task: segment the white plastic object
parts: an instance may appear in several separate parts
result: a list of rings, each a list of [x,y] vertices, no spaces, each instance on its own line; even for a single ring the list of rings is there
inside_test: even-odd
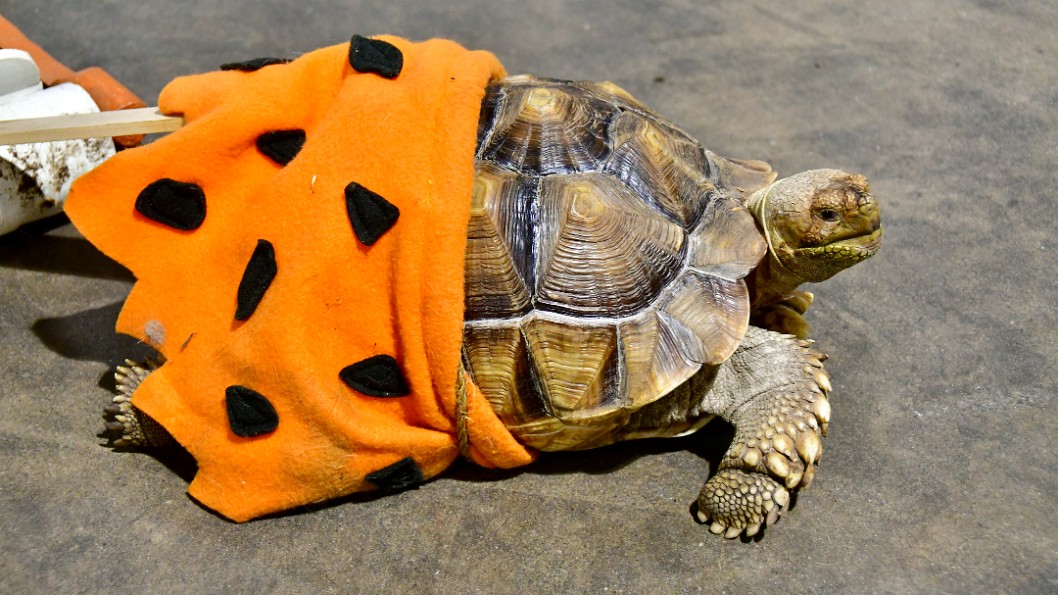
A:
[[[8,233],[25,223],[59,213],[72,183],[76,178],[97,166],[115,153],[114,144],[110,138],[91,139],[4,145],[0,145],[0,234]],[[0,98],[0,120],[9,120],[99,112],[98,108],[87,92],[77,84],[65,83],[42,90],[36,66],[24,51],[5,49],[0,52],[0,90],[5,92]]]
[[[29,94],[39,91],[43,88],[38,67],[27,52],[21,50],[9,49],[0,49],[0,104],[16,101]]]

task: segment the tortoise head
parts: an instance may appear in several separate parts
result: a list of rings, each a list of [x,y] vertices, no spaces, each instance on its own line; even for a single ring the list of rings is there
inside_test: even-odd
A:
[[[802,283],[824,281],[840,271],[873,255],[881,245],[882,233],[878,201],[871,195],[866,178],[862,175],[824,169],[807,171],[777,181],[755,192],[747,203],[763,231],[769,246],[767,262],[762,264],[756,279],[755,304],[780,299]]]

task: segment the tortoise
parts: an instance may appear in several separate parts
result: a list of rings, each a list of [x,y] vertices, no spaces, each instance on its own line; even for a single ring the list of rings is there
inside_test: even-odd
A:
[[[804,316],[813,296],[797,289],[802,283],[821,281],[875,253],[882,238],[878,205],[863,176],[830,169],[806,171],[780,180],[765,162],[726,158],[705,149],[688,134],[614,84],[515,76],[489,83],[482,101],[466,252],[462,366],[509,430],[522,444],[545,451],[586,449],[635,438],[687,435],[719,415],[737,428],[733,444],[697,499],[697,518],[728,538],[756,534],[788,508],[790,492],[810,485],[830,416],[825,356],[812,348]],[[133,407],[128,399],[152,368],[131,362],[117,371],[120,393],[107,411],[117,417],[107,427],[120,433],[116,445],[158,445],[168,441],[165,430]]]
[[[809,347],[803,314],[812,296],[796,289],[801,283],[821,281],[876,252],[882,235],[878,206],[863,176],[818,169],[780,180],[766,163],[725,158],[705,149],[679,128],[612,83],[569,82],[522,75],[488,87],[480,121],[475,184],[465,265],[464,365],[510,431],[523,443],[544,451],[593,448],[629,438],[687,435],[718,414],[736,425],[737,435],[718,472],[705,486],[698,501],[698,516],[729,537],[757,533],[763,520],[774,520],[788,501],[787,490],[811,484],[829,418],[826,394],[831,388],[821,363],[824,357]],[[768,329],[749,326],[750,317]]]

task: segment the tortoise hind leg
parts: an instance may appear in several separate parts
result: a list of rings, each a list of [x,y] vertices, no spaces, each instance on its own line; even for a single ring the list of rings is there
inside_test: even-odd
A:
[[[831,387],[821,363],[826,357],[811,349],[807,341],[752,327],[746,339],[730,360],[722,366],[703,406],[735,425],[736,435],[717,472],[704,486],[697,502],[699,520],[711,522],[710,531],[732,538],[744,533],[751,537],[764,526],[774,523],[789,504],[790,491],[806,488],[812,481],[822,450],[821,436],[825,435],[830,415],[829,403],[826,396]]]
[[[119,392],[105,409],[104,418],[111,418],[106,427],[109,432],[120,433],[120,437],[113,439],[113,446],[120,447],[131,446],[163,447],[175,444],[174,439],[162,426],[132,405],[130,400],[134,392],[150,373],[160,365],[150,358],[141,364],[127,359],[124,366],[118,366],[115,373],[116,386]]]

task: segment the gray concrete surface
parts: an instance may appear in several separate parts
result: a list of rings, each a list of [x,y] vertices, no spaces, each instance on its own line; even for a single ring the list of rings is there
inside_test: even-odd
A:
[[[112,367],[135,346],[110,331],[132,279],[66,226],[37,226],[0,240],[0,592],[732,592],[1042,593],[1058,591],[1058,524],[1053,513],[1058,470],[1058,317],[1056,280],[1058,209],[1058,4],[993,0],[618,1],[462,1],[214,0],[209,2],[0,0],[0,12],[71,67],[101,65],[150,101],[172,77],[262,55],[293,55],[362,34],[389,32],[419,39],[440,35],[495,52],[512,72],[615,81],[722,153],[768,160],[782,173],[829,165],[867,173],[885,208],[886,244],[876,258],[816,288],[818,302],[810,316],[836,386],[832,428],[816,483],[760,542],[723,541],[692,521],[688,508],[730,433],[713,425],[713,437],[625,444],[595,452],[550,456],[518,473],[494,474],[463,466],[419,489],[384,498],[365,497],[243,525],[230,524],[199,507],[183,493],[192,471],[186,459],[111,452],[98,437]]]

